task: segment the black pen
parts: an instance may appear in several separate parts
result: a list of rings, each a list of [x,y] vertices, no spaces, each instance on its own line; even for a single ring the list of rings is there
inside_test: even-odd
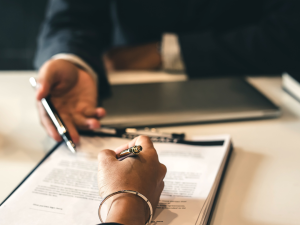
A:
[[[76,147],[72,140],[71,139],[70,135],[67,129],[59,115],[52,103],[51,104],[50,96],[47,97],[40,100],[47,113],[51,119],[61,137],[62,137],[67,146],[72,153],[76,153],[75,147]],[[31,77],[29,80],[31,85],[35,88],[37,87],[37,83],[35,79],[36,78]]]

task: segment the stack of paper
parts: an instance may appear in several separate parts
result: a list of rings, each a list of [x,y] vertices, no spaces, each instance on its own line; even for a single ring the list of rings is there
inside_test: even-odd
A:
[[[82,137],[77,154],[73,154],[62,144],[46,158],[33,172],[12,194],[0,207],[0,217],[1,225],[17,225],[21,224],[40,225],[54,225],[58,224],[71,225],[93,225],[99,223],[98,214],[98,208],[101,200],[98,194],[97,179],[97,153],[103,149],[113,149],[129,141],[127,139],[95,137]],[[160,201],[153,219],[153,223],[163,225],[203,224],[207,223],[222,174],[231,146],[229,135],[196,138],[198,142],[203,140],[203,145],[193,145],[169,143],[155,143],[155,147],[158,152],[160,161],[166,165],[168,170],[165,180],[165,186]],[[214,141],[219,144],[214,145]]]

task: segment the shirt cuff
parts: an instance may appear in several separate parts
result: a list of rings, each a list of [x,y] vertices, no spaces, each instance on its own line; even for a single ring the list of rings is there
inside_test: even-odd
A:
[[[162,65],[162,69],[167,71],[171,71],[175,72],[180,71],[184,71],[185,67],[184,63],[182,59],[180,46],[179,44],[178,37],[176,34],[168,33],[164,33],[162,39],[161,47]]]
[[[76,55],[67,53],[60,53],[55,55],[50,59],[63,59],[70,62],[74,64],[80,68],[86,71],[94,80],[97,84],[97,78],[98,78],[96,73],[95,72],[86,62]]]

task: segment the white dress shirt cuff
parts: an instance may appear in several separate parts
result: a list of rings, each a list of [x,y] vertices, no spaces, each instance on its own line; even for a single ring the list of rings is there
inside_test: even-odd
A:
[[[161,48],[162,64],[162,69],[168,71],[184,71],[185,69],[184,63],[181,56],[181,52],[177,34],[165,33],[162,38]]]
[[[97,84],[97,78],[98,80],[97,74],[95,72],[86,62],[76,55],[67,53],[60,53],[55,55],[50,59],[63,59],[68,61],[74,64],[80,68],[86,71],[94,80]]]

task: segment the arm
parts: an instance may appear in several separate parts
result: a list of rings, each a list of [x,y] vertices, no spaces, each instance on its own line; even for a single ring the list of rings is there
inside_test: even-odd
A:
[[[299,72],[300,50],[300,19],[299,15],[300,7],[300,2],[297,0],[280,1],[269,0],[264,2],[264,16],[258,23],[242,27],[226,32],[221,33],[210,31],[197,34],[179,34],[179,39],[181,50],[187,73],[192,77],[201,77],[201,75],[236,74],[277,74],[285,71]]]
[[[37,91],[36,98],[38,102],[38,109],[42,124],[45,128],[48,134],[58,142],[61,138],[41,105],[40,100],[45,97],[51,95],[51,100],[67,127],[74,143],[79,143],[78,129],[85,130],[93,130],[100,126],[99,119],[105,115],[105,111],[101,108],[97,107],[98,96],[103,97],[108,96],[109,88],[101,60],[101,56],[109,44],[110,36],[109,0],[49,0],[46,18],[39,39],[38,49],[35,61],[35,65],[39,70],[38,82],[40,87]],[[73,56],[72,60],[64,59],[53,59],[54,54],[57,58],[62,52],[69,56]],[[98,79],[92,76],[93,73],[98,75]],[[82,62],[86,63],[87,66],[83,66]],[[78,62],[74,64],[74,58]],[[87,69],[88,65],[91,69]]]
[[[114,151],[110,150],[103,150],[98,157],[98,184],[100,196],[103,198],[117,191],[124,190],[131,190],[136,191],[144,195],[150,202],[154,211],[158,203],[160,195],[164,187],[164,183],[163,180],[166,173],[166,167],[162,164],[159,161],[157,153],[150,139],[144,136],[141,136],[136,138],[127,144],[118,148]],[[103,215],[107,215],[105,223],[118,223],[126,225],[141,225],[145,223],[149,217],[149,209],[147,204],[144,200],[133,194],[122,193],[109,198],[106,202],[108,211],[100,213]],[[136,157],[131,157],[119,162],[116,158],[116,154],[135,145],[141,145],[143,148],[142,152]]]
[[[99,96],[104,97],[108,93],[108,85],[101,60],[101,56],[110,44],[111,23],[109,13],[110,13],[109,0],[103,0],[99,1],[95,0],[50,0],[48,6],[46,16],[38,41],[38,48],[35,59],[35,67],[38,69],[53,56],[60,53],[65,53],[77,55],[79,57],[92,67],[98,76]]]

